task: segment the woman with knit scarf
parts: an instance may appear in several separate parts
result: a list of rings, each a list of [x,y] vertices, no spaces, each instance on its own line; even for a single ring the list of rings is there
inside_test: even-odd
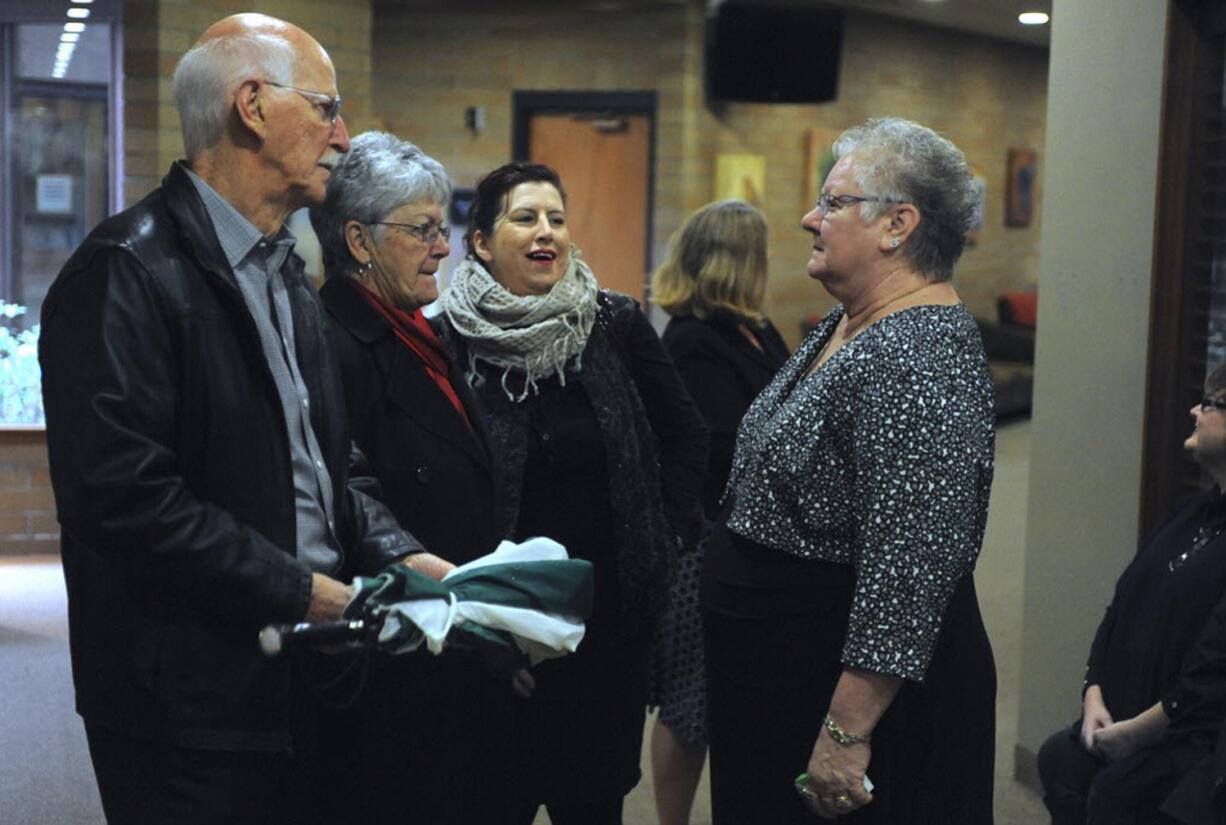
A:
[[[323,249],[327,279],[320,292],[339,359],[353,437],[368,458],[385,500],[399,521],[437,555],[459,565],[492,551],[498,543],[496,474],[489,442],[477,402],[420,308],[437,297],[436,269],[449,252],[446,212],[452,189],[442,166],[415,146],[386,133],[368,132],[353,139],[351,149],[332,170],[324,204],[312,210],[311,219]],[[472,651],[448,650],[444,656],[371,654],[366,684],[354,708],[331,720],[345,753],[359,752],[356,760],[336,759],[337,771],[347,771],[342,821],[474,825],[509,822],[504,764],[510,739],[511,694],[505,672],[494,672]],[[440,560],[410,558],[411,567],[426,562],[451,567]]]
[[[470,213],[469,256],[456,270],[441,303],[446,323],[443,336],[482,403],[499,464],[499,530],[515,541],[542,534],[561,542],[572,556],[594,563],[596,604],[578,653],[517,673],[514,717],[516,822],[529,825],[543,803],[553,825],[621,825],[623,798],[637,782],[647,696],[649,649],[653,625],[665,603],[677,551],[698,541],[703,527],[699,498],[706,457],[706,433],[692,401],[649,322],[631,297],[599,289],[594,275],[572,246],[566,219],[565,193],[556,172],[545,166],[513,162],[490,173],[478,185]]]

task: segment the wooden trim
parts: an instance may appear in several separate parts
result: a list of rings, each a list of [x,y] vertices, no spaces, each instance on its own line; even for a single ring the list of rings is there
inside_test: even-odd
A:
[[[1203,111],[1203,81],[1212,47],[1201,22],[1209,4],[1201,0],[1176,0],[1169,5],[1168,31],[1156,213],[1142,469],[1140,498],[1139,539],[1151,532],[1201,478],[1199,468],[1185,456],[1182,445],[1189,431],[1189,408],[1198,400],[1206,362],[1206,323],[1201,314],[1208,301],[1208,274],[1197,266],[1194,230],[1200,213],[1198,175],[1203,166],[1201,130],[1196,120]]]
[[[0,447],[31,445],[46,445],[46,434],[45,427],[39,426],[11,425],[0,425]]]

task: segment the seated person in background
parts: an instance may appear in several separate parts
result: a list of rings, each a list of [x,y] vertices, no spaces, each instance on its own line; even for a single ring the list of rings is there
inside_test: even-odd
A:
[[[672,317],[661,337],[710,432],[710,448],[702,498],[706,519],[715,520],[732,461],[737,429],[748,406],[788,358],[788,348],[774,326],[761,312],[767,280],[767,226],[761,211],[742,200],[724,200],[702,207],[687,219],[672,240],[667,260],[652,278],[653,301]],[[652,766],[659,825],[684,825],[688,819],[706,756],[706,688],[702,652],[702,631],[697,595],[703,553],[701,545],[684,551],[671,587],[670,604],[657,629],[652,702],[660,707],[652,735]]]
[[[1047,739],[1039,753],[1039,770],[1053,825],[1171,822],[1157,808],[1188,769],[1208,753],[1221,718],[1221,678],[1217,680],[1217,722],[1212,721],[1213,682],[1197,662],[1196,645],[1226,587],[1226,426],[1226,367],[1219,367],[1206,379],[1204,400],[1190,410],[1196,426],[1184,445],[1215,482],[1154,533],[1117,582],[1114,597],[1095,636],[1088,662],[1082,719]]]

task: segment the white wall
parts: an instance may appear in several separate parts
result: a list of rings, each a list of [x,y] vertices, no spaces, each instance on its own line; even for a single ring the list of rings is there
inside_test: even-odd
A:
[[[1019,774],[1026,775],[1025,750],[1033,755],[1048,734],[1076,718],[1087,649],[1117,577],[1136,550],[1160,119],[1167,16],[1167,0],[1055,0],[1052,27],[1044,180],[1044,219],[1040,250],[1040,298],[1025,570],[1019,725]]]

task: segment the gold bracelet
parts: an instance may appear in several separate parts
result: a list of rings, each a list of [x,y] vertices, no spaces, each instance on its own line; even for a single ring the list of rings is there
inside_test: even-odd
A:
[[[837,724],[830,715],[826,715],[824,721],[824,725],[836,743],[842,746],[848,746],[860,744],[868,744],[871,740],[871,734],[860,735],[850,733]]]

